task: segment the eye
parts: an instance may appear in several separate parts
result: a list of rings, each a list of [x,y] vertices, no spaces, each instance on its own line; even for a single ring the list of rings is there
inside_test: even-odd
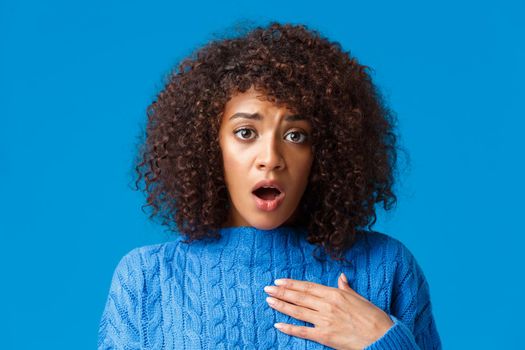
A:
[[[247,140],[251,138],[246,138],[246,137],[255,132],[251,129],[247,128],[242,128],[237,130],[233,133],[236,135],[241,135],[241,137],[239,137],[243,140]]]
[[[295,143],[305,143],[308,138],[308,136],[306,133],[298,131],[293,131],[289,133],[285,136],[292,135],[292,138],[289,140]]]

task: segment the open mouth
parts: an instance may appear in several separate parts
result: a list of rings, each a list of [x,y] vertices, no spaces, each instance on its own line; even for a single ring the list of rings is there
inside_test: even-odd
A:
[[[254,191],[253,190],[253,194],[260,198],[264,200],[272,200],[274,199],[282,193],[276,188],[270,187],[261,187]]]
[[[262,210],[267,212],[275,210],[284,202],[285,193],[275,186],[271,185],[263,185],[258,188],[252,191],[253,196],[254,194],[255,204],[258,209]]]

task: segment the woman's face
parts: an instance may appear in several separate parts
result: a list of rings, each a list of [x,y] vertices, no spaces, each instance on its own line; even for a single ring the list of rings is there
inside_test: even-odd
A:
[[[219,141],[223,159],[225,181],[230,197],[231,208],[226,226],[251,226],[268,230],[293,221],[301,198],[307,185],[313,158],[310,136],[312,131],[310,123],[303,116],[297,115],[291,110],[257,98],[264,96],[253,89],[235,95],[226,103],[219,132]],[[271,182],[262,183],[262,187],[273,187],[279,189],[263,188],[256,190],[264,179]]]

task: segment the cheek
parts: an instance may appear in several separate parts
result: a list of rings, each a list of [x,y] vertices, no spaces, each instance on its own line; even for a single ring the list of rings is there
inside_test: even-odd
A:
[[[238,173],[237,169],[238,169],[237,165],[234,158],[228,155],[224,155],[223,158],[223,164],[224,168],[225,178],[228,181]]]
[[[231,180],[237,177],[242,177],[242,162],[238,156],[238,151],[229,147],[224,147],[222,150],[222,154],[223,164],[226,182],[227,181]]]
[[[308,185],[311,169],[311,162],[304,162],[306,163],[302,164],[301,170],[297,173],[297,177],[296,179],[298,195],[302,196],[305,190]]]
[[[296,171],[297,180],[303,183],[306,182],[309,176],[313,162],[313,157],[311,153],[307,154],[305,154],[300,157],[296,158],[298,159]]]

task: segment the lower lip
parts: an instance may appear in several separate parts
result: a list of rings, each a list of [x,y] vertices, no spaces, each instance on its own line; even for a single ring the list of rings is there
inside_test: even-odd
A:
[[[265,200],[260,198],[253,194],[257,208],[264,211],[268,211],[269,212],[277,209],[283,201],[285,196],[285,192],[281,192],[278,196],[273,199],[269,200]]]

